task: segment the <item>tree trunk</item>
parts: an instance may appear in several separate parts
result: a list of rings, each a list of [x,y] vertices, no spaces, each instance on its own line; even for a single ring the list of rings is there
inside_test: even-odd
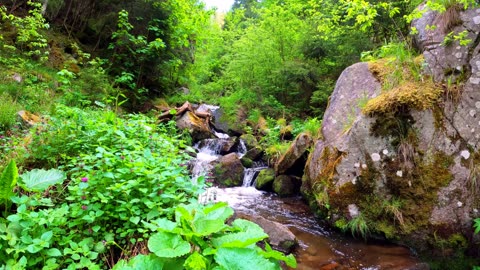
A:
[[[42,6],[41,11],[42,16],[45,16],[48,4],[48,0],[44,0],[44,2]]]

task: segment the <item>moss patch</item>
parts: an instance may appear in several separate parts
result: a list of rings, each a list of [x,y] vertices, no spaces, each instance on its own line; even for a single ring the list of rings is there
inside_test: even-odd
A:
[[[424,110],[433,108],[435,104],[437,104],[443,94],[443,89],[429,81],[417,82],[407,81],[391,90],[384,92],[380,95],[368,101],[363,110],[363,114],[371,115],[379,113],[383,113],[399,111],[402,108],[409,108],[421,111]]]

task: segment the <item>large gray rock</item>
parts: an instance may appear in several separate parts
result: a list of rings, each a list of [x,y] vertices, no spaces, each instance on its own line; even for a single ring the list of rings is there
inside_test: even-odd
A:
[[[292,143],[288,150],[279,158],[275,165],[276,175],[287,174],[292,174],[300,176],[303,175],[303,168],[305,167],[306,159],[308,154],[308,150],[313,143],[313,139],[309,134],[305,133],[300,133],[295,139]]]
[[[441,45],[446,34],[444,29],[426,30],[425,26],[439,21],[439,15],[433,12],[426,12],[422,18],[413,22],[418,31],[417,44],[423,50],[427,66],[426,71],[438,82],[452,76],[453,80],[468,76],[456,95],[450,92],[431,109],[419,111],[407,107],[391,113],[363,115],[358,105],[358,100],[364,97],[372,98],[381,94],[381,85],[369,70],[367,62],[356,64],[346,69],[340,77],[333,93],[322,124],[323,140],[316,141],[306,166],[302,186],[303,195],[326,216],[331,223],[339,227],[360,216],[367,220],[371,232],[408,245],[422,251],[432,252],[439,249],[446,254],[471,247],[479,239],[472,233],[472,220],[478,217],[479,186],[476,182],[480,174],[480,92],[480,8],[459,12],[460,23],[452,26],[451,30],[456,34],[466,30],[473,43],[461,47],[456,40],[446,45]]]
[[[375,78],[370,71],[367,63],[358,63],[349,67],[343,71],[338,80],[335,88],[330,98],[330,103],[329,108],[336,108],[326,110],[322,124],[322,133],[325,141],[333,142],[337,140],[344,140],[341,138],[350,128],[354,122],[358,122],[356,118],[361,117],[359,104],[362,99],[367,99],[375,97],[380,94],[381,89],[381,85]]]

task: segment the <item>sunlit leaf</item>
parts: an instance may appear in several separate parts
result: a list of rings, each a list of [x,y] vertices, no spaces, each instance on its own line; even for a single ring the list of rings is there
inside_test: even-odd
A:
[[[25,173],[20,176],[22,180],[24,188],[29,191],[43,191],[51,186],[62,182],[66,178],[65,174],[61,171],[56,169],[45,170],[41,169],[35,169]]]

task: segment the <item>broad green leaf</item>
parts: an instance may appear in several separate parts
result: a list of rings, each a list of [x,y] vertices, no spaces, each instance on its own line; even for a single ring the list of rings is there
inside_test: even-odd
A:
[[[128,263],[124,260],[119,261],[113,268],[112,270],[159,270],[163,269],[164,265],[164,260],[153,255],[152,254],[148,255],[144,255],[140,254],[135,257],[128,262]]]
[[[223,221],[221,222],[226,222],[226,220],[232,216],[234,212],[232,208],[228,206],[228,204],[224,202],[220,202],[215,204],[206,206],[203,211],[206,215],[208,219],[219,219]]]
[[[191,247],[189,243],[181,238],[181,236],[179,235],[164,232],[160,232],[151,236],[148,242],[148,247],[150,251],[154,253],[158,256],[164,258],[172,258],[182,256],[190,252]]]
[[[46,255],[48,255],[50,257],[57,257],[62,256],[62,254],[60,250],[56,248],[52,248],[46,251]]]
[[[65,174],[61,171],[56,169],[51,169],[47,171],[42,169],[35,169],[25,173],[20,176],[24,185],[22,185],[26,190],[31,191],[44,191],[49,187],[58,183],[60,183],[66,178]]]
[[[254,269],[271,270],[279,270],[281,269],[279,265],[274,263],[263,257],[254,249],[246,248],[220,248],[217,252],[215,256],[215,261],[226,270],[250,270]]]
[[[184,264],[184,268],[187,270],[206,270],[207,268],[207,260],[202,255],[197,252],[195,252],[189,256],[186,260]]]
[[[247,247],[269,237],[263,230],[260,226],[250,221],[241,219],[236,219],[232,224],[233,227],[242,230],[239,232],[228,234],[212,239],[213,245],[218,248],[223,247]]]
[[[195,234],[199,236],[204,236],[219,232],[223,230],[228,227],[225,223],[228,218],[232,216],[234,212],[232,208],[228,207],[227,203],[217,203],[217,204],[206,206],[201,212],[200,210],[196,211],[193,221],[192,227]]]
[[[287,266],[294,268],[298,267],[297,266],[297,262],[293,254],[289,254],[288,256],[279,251],[273,250],[268,243],[265,243],[265,251],[260,251],[260,254],[264,257],[268,259],[272,258],[273,259],[280,261],[280,260],[285,262]]]
[[[27,251],[30,253],[36,253],[42,250],[43,248],[43,247],[33,244],[29,244],[31,245],[27,246]]]
[[[16,164],[14,160],[11,160],[7,166],[3,171],[0,177],[0,199],[7,199],[12,195],[13,191],[12,191],[14,186],[16,185],[18,177],[18,170]]]
[[[44,241],[49,242],[53,235],[53,232],[52,231],[48,231],[44,233],[43,233],[40,238]]]
[[[187,205],[181,204],[175,208],[175,221],[180,224],[181,222],[182,224],[182,220],[189,222],[193,221],[193,215],[191,214],[195,208],[193,205]]]
[[[138,224],[140,220],[140,217],[136,216],[134,217],[130,217],[129,221],[130,219],[130,223],[131,222],[135,224]]]
[[[177,228],[177,223],[164,218],[158,218],[160,219],[152,220],[151,223],[157,226],[157,230],[159,231],[168,232],[174,232],[174,229]]]

